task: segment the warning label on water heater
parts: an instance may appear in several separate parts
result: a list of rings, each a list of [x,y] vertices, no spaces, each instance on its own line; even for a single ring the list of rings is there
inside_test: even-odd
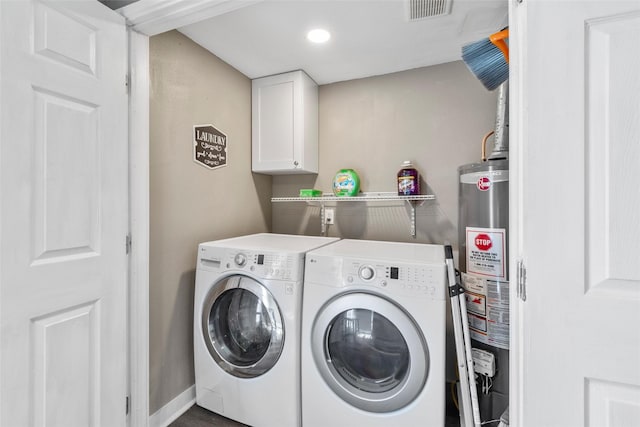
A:
[[[499,279],[506,279],[506,261],[505,257],[506,251],[506,233],[505,229],[466,227],[466,260],[467,272],[472,274]]]
[[[505,281],[493,280],[462,273],[462,281],[466,292],[464,292],[469,323],[470,338],[503,349],[509,349],[509,283]]]

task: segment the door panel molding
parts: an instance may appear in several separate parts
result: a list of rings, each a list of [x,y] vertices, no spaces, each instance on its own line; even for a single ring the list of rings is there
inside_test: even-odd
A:
[[[82,257],[98,256],[100,251],[101,203],[99,152],[99,106],[93,103],[33,86],[35,113],[33,128],[35,133],[33,158],[35,162],[33,171],[34,247],[34,265],[44,261],[49,263]],[[60,227],[67,220],[68,227]]]
[[[640,251],[640,200],[629,195],[635,191],[632,183],[640,182],[640,145],[627,142],[640,140],[640,119],[633,107],[640,98],[640,55],[629,55],[640,50],[640,13],[629,13],[610,17],[587,20],[585,27],[586,82],[587,158],[585,170],[587,231],[586,260],[586,289],[612,292],[621,296],[640,298],[640,265],[635,258]]]
[[[640,387],[636,385],[588,378],[585,384],[585,406],[589,408],[586,418],[586,427],[617,426],[631,426],[637,423],[640,418]]]
[[[92,75],[96,73],[97,48],[96,39],[97,28],[77,17],[67,15],[61,11],[52,8],[42,3],[36,3],[34,18],[35,22],[34,29],[34,49],[36,53],[42,55],[62,64],[72,67]],[[68,43],[69,39],[73,40],[73,45]]]
[[[31,355],[33,378],[33,418],[35,426],[56,425],[100,425],[100,392],[101,388],[100,375],[100,301],[93,301],[87,304],[42,316],[32,320],[31,331]],[[60,398],[60,393],[52,393],[56,388],[64,392],[64,398]],[[63,371],[64,376],[59,375]]]

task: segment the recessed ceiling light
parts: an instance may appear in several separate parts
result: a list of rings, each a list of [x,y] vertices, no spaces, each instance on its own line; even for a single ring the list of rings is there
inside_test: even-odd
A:
[[[312,42],[315,43],[323,43],[327,42],[330,38],[331,37],[330,33],[326,30],[322,29],[313,29],[307,33],[307,39]]]

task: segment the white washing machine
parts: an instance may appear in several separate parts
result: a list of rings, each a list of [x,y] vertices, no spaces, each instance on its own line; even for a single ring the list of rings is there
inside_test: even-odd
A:
[[[443,246],[435,245],[355,240],[343,240],[308,253],[306,261],[303,306],[302,343],[302,410],[304,427],[336,427],[443,426],[445,422],[445,360],[446,272]]]
[[[300,337],[303,275],[306,252],[338,240],[334,238],[282,235],[265,233],[199,244],[198,252],[194,309],[194,354],[197,404],[216,413],[254,427],[296,427],[301,425],[300,358]]]

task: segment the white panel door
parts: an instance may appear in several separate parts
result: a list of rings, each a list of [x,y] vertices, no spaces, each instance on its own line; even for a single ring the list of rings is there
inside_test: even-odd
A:
[[[126,424],[126,324],[127,258],[124,242],[128,226],[127,183],[127,160],[126,29],[122,18],[96,1],[21,1],[0,1],[0,235],[0,359],[0,425],[5,426],[122,426]]]
[[[631,427],[640,425],[640,19],[640,1],[564,1],[526,0],[512,3],[511,48],[515,54],[511,78],[512,95],[512,141],[516,141],[512,201],[515,210],[516,254],[526,264],[526,302],[515,301],[517,322],[513,350],[516,388],[511,389],[516,408],[511,424],[526,427]]]

